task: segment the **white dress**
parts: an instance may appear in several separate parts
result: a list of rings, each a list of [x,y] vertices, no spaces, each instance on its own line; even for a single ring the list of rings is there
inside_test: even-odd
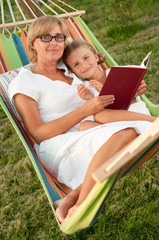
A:
[[[44,141],[39,145],[35,144],[35,149],[43,165],[52,175],[56,177],[58,181],[64,183],[72,189],[74,189],[80,185],[83,181],[89,164],[93,156],[102,145],[115,133],[126,128],[133,127],[139,134],[145,131],[152,123],[145,121],[123,121],[114,123],[106,124],[81,132],[78,130],[79,124],[78,124],[65,133]],[[65,69],[65,75],[73,78],[72,86],[59,80],[53,81],[46,77],[38,74],[34,74],[29,70],[23,68],[15,79],[11,83],[9,87],[9,95],[12,102],[13,100],[13,96],[17,93],[22,93],[32,98],[37,101],[41,117],[45,123],[58,118],[77,108],[85,102],[78,96],[77,87],[81,82],[74,74],[69,72],[64,64],[59,64],[56,68]],[[86,119],[93,120],[93,116],[91,116]]]

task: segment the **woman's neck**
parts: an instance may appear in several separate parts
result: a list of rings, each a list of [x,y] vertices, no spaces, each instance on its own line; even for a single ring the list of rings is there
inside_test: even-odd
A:
[[[43,74],[41,75],[49,74],[53,74],[57,73],[56,63],[51,65],[45,64],[39,64],[38,61],[34,67],[32,72],[38,74]]]

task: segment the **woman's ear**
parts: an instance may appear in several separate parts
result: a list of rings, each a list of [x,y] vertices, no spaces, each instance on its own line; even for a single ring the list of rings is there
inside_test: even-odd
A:
[[[34,42],[33,40],[31,47],[31,48],[35,50]]]

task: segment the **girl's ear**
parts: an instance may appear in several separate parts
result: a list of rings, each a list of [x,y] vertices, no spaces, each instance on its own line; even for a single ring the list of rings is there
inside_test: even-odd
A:
[[[98,64],[99,58],[99,57],[97,53],[96,52],[95,57]]]

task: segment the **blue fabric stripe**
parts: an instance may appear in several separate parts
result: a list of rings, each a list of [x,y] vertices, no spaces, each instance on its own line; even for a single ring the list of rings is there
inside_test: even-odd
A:
[[[12,34],[12,38],[14,42],[15,46],[20,58],[23,65],[23,66],[29,64],[29,62],[30,64],[29,59],[27,55],[23,45],[20,38],[14,33]]]

